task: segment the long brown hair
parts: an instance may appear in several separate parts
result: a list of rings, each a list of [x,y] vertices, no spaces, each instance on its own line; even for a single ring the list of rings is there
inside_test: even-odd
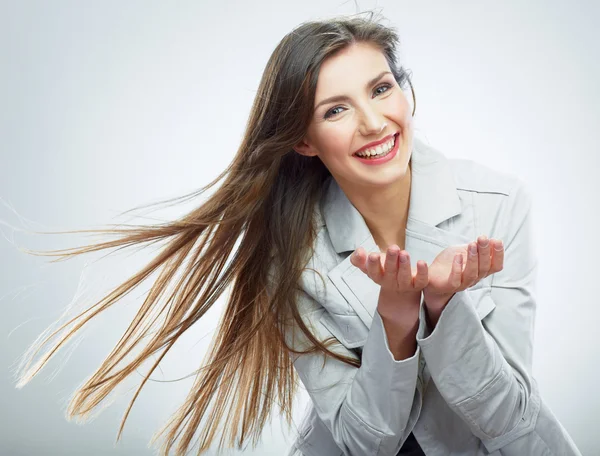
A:
[[[211,348],[184,403],[152,440],[167,433],[160,453],[166,456],[175,444],[177,456],[185,454],[201,421],[207,420],[199,438],[199,455],[209,449],[224,418],[227,425],[220,438],[219,448],[243,445],[251,436],[255,446],[276,402],[290,426],[292,419],[292,402],[296,392],[297,379],[290,353],[300,353],[287,345],[284,336],[288,322],[295,324],[314,345],[308,352],[319,352],[358,367],[361,361],[334,353],[313,336],[302,320],[296,306],[299,280],[310,256],[316,235],[314,208],[321,195],[323,183],[331,175],[319,158],[302,156],[292,149],[303,139],[313,115],[314,98],[319,70],[325,59],[355,42],[369,42],[378,46],[384,54],[397,82],[404,89],[410,82],[409,73],[397,65],[396,50],[398,37],[394,29],[380,24],[371,11],[364,17],[356,16],[303,23],[284,37],[271,55],[262,76],[241,144],[230,166],[212,182],[194,193],[176,199],[186,199],[200,194],[222,181],[221,186],[200,206],[178,220],[150,226],[124,225],[129,228],[68,231],[59,234],[84,232],[117,235],[117,239],[76,248],[50,251],[26,251],[31,254],[61,257],[57,261],[90,252],[167,241],[157,256],[142,269],[95,304],[68,321],[47,337],[29,348],[20,365],[17,387],[23,387],[40,371],[53,355],[91,319],[114,304],[156,271],[160,273],[123,336],[101,365],[73,395],[67,411],[67,418],[78,417],[84,419],[127,377],[158,351],[162,351],[139,386],[123,417],[117,437],[118,442],[129,413],[144,384],[180,336],[203,316],[230,284],[231,293]],[[33,358],[59,332],[58,341],[33,365]],[[142,350],[124,367],[116,367],[139,344]],[[173,283],[175,289],[162,304],[159,300]]]

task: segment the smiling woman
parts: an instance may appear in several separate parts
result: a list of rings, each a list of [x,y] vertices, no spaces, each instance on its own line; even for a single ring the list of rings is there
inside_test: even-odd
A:
[[[31,253],[68,258],[94,251],[165,241],[164,247],[154,260],[101,300],[31,347],[21,363],[18,388],[29,382],[67,341],[102,311],[110,307],[156,272],[160,273],[119,344],[76,393],[68,408],[68,416],[86,418],[117,386],[157,352],[161,352],[136,392],[119,430],[118,439],[137,394],[177,340],[203,316],[230,285],[231,293],[205,365],[200,369],[186,401],[155,438],[165,434],[161,454],[187,455],[195,433],[199,431],[199,454],[207,451],[219,436],[219,447],[256,443],[275,408],[291,423],[293,401],[300,379],[312,402],[290,454],[317,456],[469,455],[577,455],[579,451],[541,398],[530,368],[535,310],[533,287],[537,263],[533,254],[529,192],[520,180],[473,163],[452,160],[413,137],[414,95],[408,72],[396,61],[397,32],[369,15],[303,23],[282,38],[266,65],[239,150],[229,168],[196,194],[223,183],[207,201],[180,219],[165,224],[99,230],[118,239],[66,250]],[[35,364],[34,357],[48,343],[49,349]]]

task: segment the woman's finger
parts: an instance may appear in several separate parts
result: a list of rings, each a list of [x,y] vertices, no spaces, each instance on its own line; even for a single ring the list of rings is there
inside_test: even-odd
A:
[[[351,255],[350,261],[353,265],[361,270],[363,273],[368,274],[367,267],[366,268],[367,261],[367,257],[364,248],[360,247]]]
[[[473,242],[468,245],[467,250],[467,260],[465,268],[462,274],[461,285],[463,288],[467,288],[475,284],[479,279],[479,259],[478,246],[476,242]]]
[[[478,248],[479,252],[479,267],[478,278],[483,278],[487,276],[491,267],[491,244],[490,239],[483,235],[478,238],[477,243]]]
[[[396,279],[398,287],[403,290],[407,290],[412,289],[412,270],[410,262],[410,254],[404,250],[399,253],[399,262],[398,271]]]
[[[490,270],[488,275],[494,273],[501,271],[503,268],[504,253],[505,253],[503,244],[502,240],[495,240],[494,244]]]
[[[458,289],[461,285],[462,280],[463,258],[461,253],[455,254],[454,260],[452,264],[451,272],[448,281],[450,286],[454,289]]]
[[[398,255],[400,250],[398,246],[393,245],[388,247],[386,255],[384,262],[384,280],[388,281],[391,283],[393,283],[398,271]]]
[[[383,270],[380,258],[379,253],[372,252],[368,256],[367,266],[368,276],[374,281],[378,284],[380,284],[382,280],[383,276]]]
[[[427,263],[423,260],[419,260],[417,263],[417,272],[413,279],[413,288],[416,290],[421,290],[428,285],[428,267]]]

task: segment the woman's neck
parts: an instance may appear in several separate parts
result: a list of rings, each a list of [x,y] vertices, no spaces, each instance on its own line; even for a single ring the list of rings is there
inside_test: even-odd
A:
[[[352,203],[362,215],[377,244],[382,252],[386,251],[388,246],[394,244],[398,245],[401,249],[405,249],[405,231],[407,222],[410,199],[412,173],[410,163],[405,176],[399,180],[398,184],[367,195],[354,192],[347,193],[348,197]]]

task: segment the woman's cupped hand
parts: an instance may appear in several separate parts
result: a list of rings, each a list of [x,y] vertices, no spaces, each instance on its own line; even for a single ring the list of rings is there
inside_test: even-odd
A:
[[[418,315],[422,292],[428,283],[428,264],[422,260],[417,262],[416,268],[411,267],[410,256],[408,252],[400,249],[398,245],[390,245],[385,253],[377,252],[366,253],[364,248],[360,247],[351,255],[351,263],[358,268],[377,284],[381,285],[377,309],[380,315],[385,319],[395,321],[410,319],[415,320]]]

